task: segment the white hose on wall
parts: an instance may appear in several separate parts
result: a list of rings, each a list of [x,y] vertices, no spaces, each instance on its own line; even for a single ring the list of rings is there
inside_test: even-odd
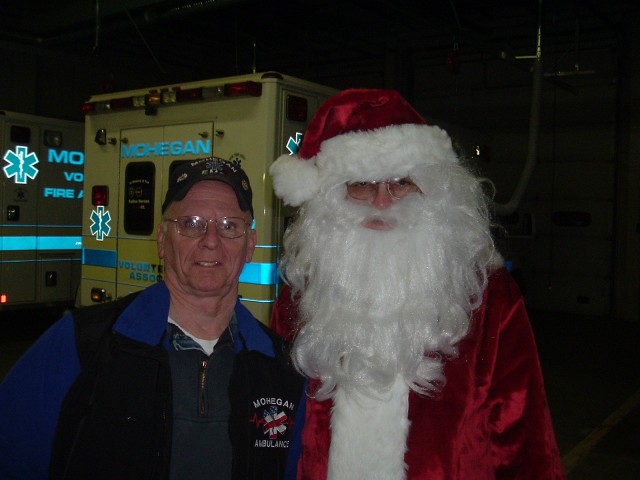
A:
[[[511,214],[516,211],[521,201],[532,174],[537,158],[539,135],[542,76],[541,13],[539,13],[536,53],[533,66],[532,93],[532,98],[530,116],[528,147],[526,161],[523,170],[516,187],[509,201],[504,204],[493,202],[494,213],[498,216],[506,216]],[[539,7],[541,11],[542,0],[539,0]]]

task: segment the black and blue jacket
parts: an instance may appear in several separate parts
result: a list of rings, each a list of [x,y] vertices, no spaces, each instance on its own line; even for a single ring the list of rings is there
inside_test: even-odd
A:
[[[168,350],[167,322],[169,307],[169,293],[164,283],[158,283],[141,292],[110,303],[84,308],[66,315],[49,329],[16,364],[0,386],[0,479],[88,478],[168,479],[172,426],[172,384]],[[238,338],[232,343],[235,355],[228,389],[231,407],[228,432],[233,449],[233,479],[282,479],[288,452],[289,438],[304,382],[290,364],[287,347],[283,340],[256,320],[239,301],[235,308]]]

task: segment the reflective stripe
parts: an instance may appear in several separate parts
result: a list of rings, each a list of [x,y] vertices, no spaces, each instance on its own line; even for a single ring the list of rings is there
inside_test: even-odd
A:
[[[15,237],[4,237],[0,238],[0,250],[5,251],[30,250],[36,250],[36,236],[27,236],[19,237]]]
[[[44,224],[24,224],[8,223],[6,224],[0,224],[0,227],[5,228],[64,228],[73,228],[80,229],[83,225],[66,225]]]
[[[244,266],[239,279],[240,283],[246,283],[262,285],[274,285],[279,283],[279,271],[275,263],[249,263]],[[116,268],[117,264],[117,252],[113,250],[108,250],[86,249],[83,249],[83,257],[82,264],[87,265],[103,267]]]
[[[276,301],[273,299],[269,300],[259,299],[255,299],[243,297],[241,297],[240,300],[242,302],[262,303],[273,303]]]
[[[81,236],[4,236],[0,238],[0,251],[55,250],[76,250],[81,248],[82,242]]]
[[[63,261],[68,262],[79,262],[81,258],[66,258],[40,258],[36,259],[14,260],[1,260],[0,263],[3,264],[9,264],[9,263],[13,264],[18,263],[36,263],[59,262]]]
[[[38,236],[36,238],[37,250],[62,250],[81,249],[82,245],[82,236]]]
[[[82,264],[87,265],[103,267],[116,268],[117,260],[117,252],[113,250],[106,250],[90,249],[84,248],[82,251]]]
[[[279,275],[278,269],[276,263],[252,263],[254,262],[245,264],[240,276],[239,281],[242,283],[248,283],[262,285],[273,285],[278,283]]]

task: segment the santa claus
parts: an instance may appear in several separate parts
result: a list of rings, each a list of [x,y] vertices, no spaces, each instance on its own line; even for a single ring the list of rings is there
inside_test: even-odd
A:
[[[410,479],[553,479],[564,478],[547,405],[536,348],[520,291],[506,270],[492,240],[488,209],[480,180],[461,163],[446,132],[427,123],[396,91],[356,89],[342,92],[324,103],[311,121],[298,154],[278,158],[271,168],[275,193],[287,204],[300,208],[298,217],[286,233],[282,271],[287,285],[275,305],[272,327],[293,340],[292,361],[310,379],[306,397],[299,409],[296,423],[297,441],[292,447],[290,477],[319,480]]]

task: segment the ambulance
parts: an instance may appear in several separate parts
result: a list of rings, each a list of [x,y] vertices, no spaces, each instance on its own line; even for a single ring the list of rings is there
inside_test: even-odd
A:
[[[294,214],[275,199],[268,173],[269,166],[279,155],[295,153],[312,116],[321,103],[337,91],[332,88],[274,72],[266,72],[93,96],[84,104],[86,154],[82,241],[82,266],[79,305],[84,306],[113,300],[144,288],[163,279],[164,267],[157,254],[156,227],[161,222],[161,208],[170,173],[180,163],[210,156],[239,161],[251,181],[258,243],[252,262],[245,265],[240,277],[239,298],[261,322],[267,323],[281,283],[278,268],[285,226]]]
[[[83,123],[0,110],[0,154],[2,158],[2,169],[0,173],[0,210],[2,217],[0,221],[0,311],[23,307],[35,307],[56,305],[73,306],[79,286],[81,263],[81,222],[82,218],[84,154],[84,127]]]

